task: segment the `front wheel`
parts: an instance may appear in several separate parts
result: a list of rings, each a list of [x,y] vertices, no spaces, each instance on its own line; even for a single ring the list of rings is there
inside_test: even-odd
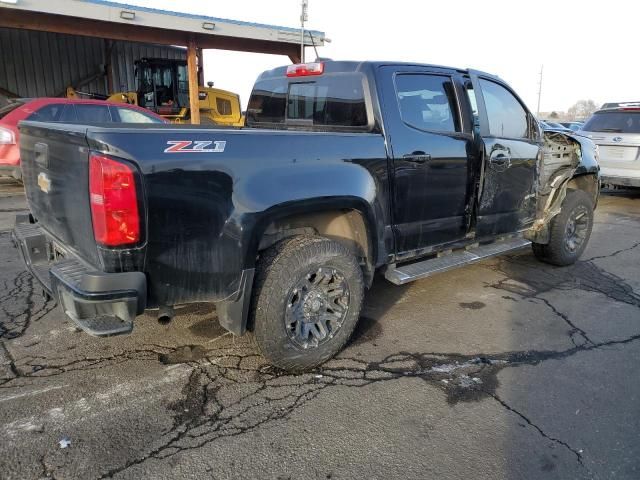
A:
[[[563,266],[570,265],[576,262],[584,251],[589,240],[593,225],[593,204],[588,194],[581,190],[572,190],[567,193],[562,205],[561,212],[552,219],[550,227],[550,240],[548,244],[532,244],[534,254],[540,260],[554,265]]]
[[[329,359],[341,350],[351,335],[358,320],[364,294],[364,282],[361,268],[356,257],[343,244],[318,236],[298,236],[281,241],[263,252],[258,263],[253,303],[254,335],[259,348],[264,356],[274,365],[285,370],[298,371],[314,368]]]

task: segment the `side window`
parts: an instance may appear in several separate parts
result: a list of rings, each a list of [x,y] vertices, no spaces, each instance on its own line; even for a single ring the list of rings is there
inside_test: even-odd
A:
[[[499,84],[484,79],[480,79],[480,83],[484,98],[489,124],[490,135],[497,137],[516,138],[528,138],[528,129],[527,114],[524,108],[516,98],[509,91]]]
[[[59,121],[67,123],[76,123],[77,121],[77,117],[75,109],[75,106],[72,104],[67,104],[62,112],[61,117],[60,115]]]
[[[113,119],[114,122],[131,123],[162,123],[162,121],[157,118],[137,110],[131,108],[121,107],[110,107]]]
[[[232,108],[231,101],[227,99],[216,97],[216,108],[219,114],[222,115],[231,115],[232,113]]]
[[[77,104],[76,107],[78,122],[83,123],[107,123],[111,122],[111,116],[107,105],[87,104]]]
[[[446,132],[461,132],[459,119],[457,113],[457,106],[454,88],[451,78],[446,76],[422,74],[401,74],[396,76],[396,94],[402,120],[410,126],[423,130],[430,130]]]
[[[58,121],[61,114],[66,104],[57,103],[59,104],[52,104],[46,105],[31,114],[27,119],[31,120],[47,122],[51,122]]]

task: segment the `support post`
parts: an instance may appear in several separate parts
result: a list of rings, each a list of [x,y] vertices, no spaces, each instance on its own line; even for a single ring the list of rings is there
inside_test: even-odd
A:
[[[187,51],[187,65],[189,89],[190,111],[191,124],[200,124],[199,97],[198,81],[197,62],[197,46],[194,38],[190,38],[188,42]]]
[[[203,86],[205,85],[204,74],[203,53],[203,49],[199,48],[197,50],[198,72],[198,82],[199,86]]]
[[[112,95],[116,89],[114,83],[113,73],[112,58],[112,53],[114,44],[114,40],[104,40],[105,44],[104,52],[105,58],[105,70],[107,82],[107,95]]]

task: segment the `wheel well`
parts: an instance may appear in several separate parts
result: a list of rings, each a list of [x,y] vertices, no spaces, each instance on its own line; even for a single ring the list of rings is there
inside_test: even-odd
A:
[[[362,214],[356,210],[349,209],[347,210],[335,210],[295,214],[276,220],[268,225],[260,239],[258,250],[263,251],[282,239],[296,235],[321,235],[340,242],[349,248],[360,261],[368,286],[373,281],[373,253],[366,223]]]
[[[594,203],[594,207],[597,200],[599,188],[598,184],[598,180],[596,175],[590,174],[586,174],[574,177],[568,182],[567,187],[568,189],[577,190],[582,190],[588,193]]]

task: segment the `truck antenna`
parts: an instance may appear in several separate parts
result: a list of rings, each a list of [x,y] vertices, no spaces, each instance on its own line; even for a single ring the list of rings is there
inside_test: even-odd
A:
[[[301,63],[305,63],[305,52],[304,31],[304,27],[305,21],[308,21],[308,0],[302,0],[301,5],[302,9],[300,18],[301,24]]]

